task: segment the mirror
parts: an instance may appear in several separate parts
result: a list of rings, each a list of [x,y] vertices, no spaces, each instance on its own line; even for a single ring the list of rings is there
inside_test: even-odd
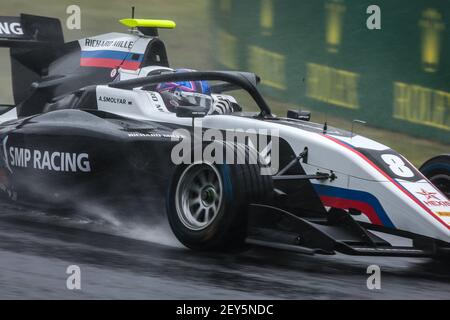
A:
[[[311,117],[311,113],[310,111],[296,110],[288,110],[287,113],[287,118],[294,119],[296,119],[306,121],[310,121]]]

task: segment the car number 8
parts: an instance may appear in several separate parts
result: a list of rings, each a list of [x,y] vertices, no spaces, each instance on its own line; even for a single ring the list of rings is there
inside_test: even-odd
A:
[[[402,177],[414,177],[414,174],[412,170],[406,166],[404,162],[399,156],[391,154],[382,154],[381,157],[385,163],[389,166],[390,170],[396,175]]]

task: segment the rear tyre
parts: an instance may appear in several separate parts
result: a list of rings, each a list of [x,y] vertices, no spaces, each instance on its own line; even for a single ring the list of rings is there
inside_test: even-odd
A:
[[[225,251],[232,250],[242,247],[247,236],[248,204],[253,201],[266,200],[271,197],[273,190],[271,176],[260,175],[260,166],[256,164],[242,164],[237,165],[219,164],[204,162],[199,162],[188,165],[182,165],[174,174],[166,201],[168,219],[172,230],[179,241],[189,248],[197,250],[214,250]],[[238,152],[247,152],[243,146]]]
[[[450,199],[450,155],[442,155],[433,158],[427,161],[420,167],[420,171],[442,192]]]

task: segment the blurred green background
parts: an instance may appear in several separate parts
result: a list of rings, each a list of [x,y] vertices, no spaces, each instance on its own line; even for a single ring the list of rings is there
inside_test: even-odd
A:
[[[358,17],[365,26],[367,1],[309,0],[282,1],[268,0],[199,0],[183,1],[179,0],[91,1],[1,0],[0,15],[16,16],[22,13],[59,17],[63,25],[66,41],[74,40],[88,36],[115,31],[126,32],[126,28],[118,23],[118,19],[130,16],[131,6],[136,6],[136,18],[159,18],[176,20],[177,26],[176,30],[160,30],[160,37],[165,41],[171,66],[201,69],[244,69],[255,72],[264,77],[262,88],[275,114],[284,115],[287,109],[306,108],[312,111],[312,120],[318,122],[327,121],[329,125],[350,129],[352,119],[362,117],[351,108],[327,108],[327,101],[318,101],[311,103],[311,97],[306,96],[308,84],[308,62],[312,61],[321,66],[332,66],[337,69],[346,69],[344,63],[350,63],[362,53],[352,48],[339,47],[339,34],[326,34],[326,21],[336,19],[327,17],[327,5],[337,12],[343,4],[347,16],[353,10],[363,10]],[[417,165],[433,155],[450,152],[450,145],[441,141],[448,141],[447,136],[442,139],[430,138],[422,132],[407,130],[408,134],[397,131],[405,131],[401,122],[386,129],[379,123],[388,121],[384,112],[390,105],[371,105],[368,99],[365,107],[369,112],[361,115],[369,124],[355,127],[357,132],[386,144],[403,154]],[[0,103],[12,103],[8,51],[2,48],[0,52]],[[391,64],[381,64],[368,71],[363,64],[357,73],[371,72],[375,74],[368,86],[374,90],[383,88],[386,72],[381,72],[383,67],[388,71],[395,67],[396,61],[391,59]],[[65,25],[67,17],[66,8],[73,3],[81,7],[81,30],[68,30]],[[390,38],[400,41],[398,48],[406,47],[410,40],[396,34],[395,28],[389,31],[390,23],[383,25],[384,34],[391,32]],[[347,23],[345,27],[345,34],[356,35],[367,31]],[[283,66],[278,61],[282,58],[276,53],[283,50],[290,51],[288,61]],[[401,10],[408,10],[408,5],[415,1],[392,0]],[[372,39],[381,51],[385,42],[379,35],[372,33]],[[266,57],[250,59],[242,54],[244,48],[248,48],[254,58],[261,54]],[[446,65],[450,65],[450,61],[446,55],[439,57]],[[419,17],[413,17],[414,28],[418,29]],[[290,85],[292,74],[296,77],[295,87]],[[322,47],[308,40],[320,39]],[[338,55],[340,51],[347,51],[344,59]],[[378,96],[387,95],[382,89],[378,91]],[[386,49],[383,54],[390,57],[391,51]],[[361,3],[354,8],[348,2]],[[301,10],[303,5],[309,6],[309,11]],[[275,54],[268,54],[260,49],[269,50]],[[376,59],[379,55],[371,55]],[[320,24],[321,28],[314,27]]]

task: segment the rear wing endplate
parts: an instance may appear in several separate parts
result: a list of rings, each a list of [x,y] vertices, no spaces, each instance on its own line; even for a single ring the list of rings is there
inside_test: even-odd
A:
[[[45,46],[50,44],[55,45],[63,44],[64,40],[62,28],[59,19],[25,14],[21,14],[20,17],[0,16],[0,47],[22,47]]]

